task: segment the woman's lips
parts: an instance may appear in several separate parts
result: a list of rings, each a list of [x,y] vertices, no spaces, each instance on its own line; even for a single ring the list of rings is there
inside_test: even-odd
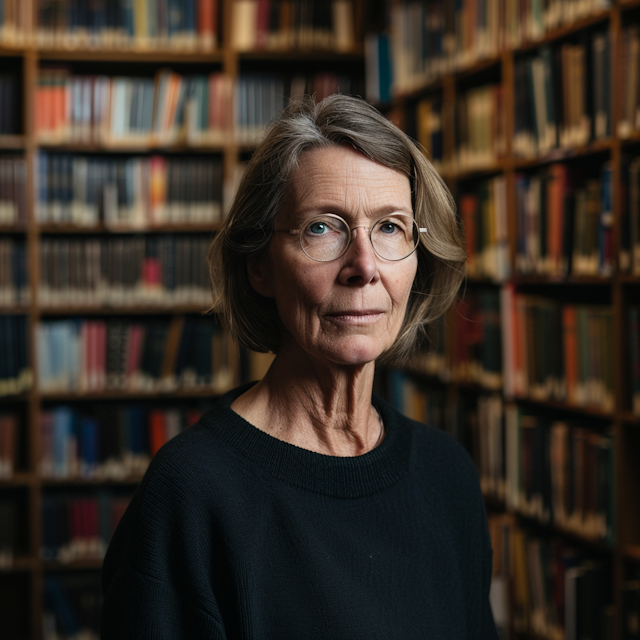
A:
[[[332,322],[340,324],[355,325],[363,325],[375,323],[384,315],[384,311],[376,309],[372,310],[366,310],[362,311],[358,310],[350,310],[331,313],[324,315]]]

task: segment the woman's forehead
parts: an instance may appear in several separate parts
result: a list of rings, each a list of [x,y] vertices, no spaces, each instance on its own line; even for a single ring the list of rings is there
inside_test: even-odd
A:
[[[354,208],[360,208],[369,213],[379,211],[381,215],[391,210],[403,211],[412,214],[410,182],[408,178],[399,172],[371,160],[362,154],[348,147],[326,147],[305,152],[300,159],[298,168],[293,174],[289,183],[287,208],[298,213],[313,212],[318,209],[337,208],[347,213]]]

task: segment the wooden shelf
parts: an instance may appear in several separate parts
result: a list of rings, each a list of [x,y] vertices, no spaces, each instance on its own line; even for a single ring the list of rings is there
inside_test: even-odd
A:
[[[608,139],[597,140],[584,146],[568,148],[561,148],[555,149],[543,156],[525,159],[519,158],[514,159],[513,165],[516,170],[521,170],[533,168],[557,162],[563,162],[568,160],[581,158],[610,152],[614,144],[613,139],[607,138]]]
[[[0,134],[0,151],[5,150],[20,150],[25,148],[26,144],[26,137],[22,135],[14,135]]]
[[[635,545],[625,545],[623,548],[623,555],[628,559],[640,562],[640,543]]]
[[[171,305],[147,305],[113,306],[103,304],[92,306],[71,306],[49,307],[39,307],[38,316],[54,316],[123,315],[127,316],[136,315],[157,315],[168,314],[172,315],[187,314],[203,314],[206,310],[206,306],[202,305],[177,304]]]
[[[211,144],[194,145],[183,143],[176,144],[142,143],[138,142],[106,144],[98,143],[62,142],[37,141],[39,148],[49,151],[105,155],[106,154],[161,154],[180,154],[184,153],[195,154],[222,154],[227,146],[223,144],[209,145]]]
[[[539,400],[523,396],[516,396],[512,399],[517,402],[555,410],[568,414],[580,415],[591,418],[595,418],[599,420],[614,421],[616,417],[614,413],[605,411],[597,407],[587,406],[580,406],[567,404],[563,402],[551,400]]]
[[[618,413],[619,419],[623,422],[639,426],[640,428],[640,416],[636,416],[633,412],[629,411],[622,411]]]
[[[72,571],[93,570],[97,570],[101,569],[103,563],[103,559],[99,558],[92,559],[76,560],[68,563],[56,561],[42,561],[41,566],[44,571]]]
[[[52,222],[45,224],[40,224],[36,227],[41,234],[59,234],[63,235],[70,234],[132,234],[177,233],[212,233],[216,231],[220,223],[166,224],[151,227],[135,228],[128,227],[117,228],[107,227],[103,223],[93,226],[84,226],[68,223],[53,224]]]
[[[43,487],[48,488],[71,487],[84,487],[119,486],[138,485],[144,476],[130,476],[121,479],[105,478],[101,479],[97,478],[42,478],[41,483]]]
[[[287,49],[248,51],[237,52],[239,62],[258,61],[284,62],[309,61],[323,63],[344,62],[363,63],[364,48],[357,48],[351,51],[337,51],[329,49],[310,49]]]
[[[226,392],[228,390],[217,390],[211,387],[206,388],[184,389],[166,392],[161,390],[147,391],[136,391],[108,390],[97,392],[76,393],[72,392],[65,393],[61,392],[43,392],[39,395],[43,401],[50,402],[76,402],[93,401],[114,400],[133,401],[138,400],[161,399],[200,398],[214,398]]]
[[[602,276],[570,276],[566,277],[543,275],[533,275],[517,274],[512,277],[511,281],[518,285],[564,286],[600,286],[604,287],[614,285],[615,279]]]
[[[166,48],[154,48],[130,47],[125,46],[121,48],[109,48],[105,47],[97,48],[66,48],[56,47],[38,48],[37,53],[40,60],[83,61],[108,62],[123,62],[135,64],[142,63],[157,63],[161,64],[184,63],[194,63],[201,64],[222,63],[223,53],[219,50],[204,51],[190,50],[184,50],[170,47]]]
[[[20,556],[13,559],[13,562],[8,566],[0,566],[0,574],[26,572],[34,571],[38,566],[38,561],[33,558]]]
[[[26,234],[28,231],[27,225],[19,225],[15,224],[9,225],[0,224],[0,234]]]
[[[13,305],[9,306],[0,306],[0,315],[21,315],[28,314],[30,310],[30,307],[26,305]]]
[[[0,478],[0,487],[14,487],[29,486],[33,484],[36,479],[34,475],[30,473],[24,472],[14,473],[10,478]]]

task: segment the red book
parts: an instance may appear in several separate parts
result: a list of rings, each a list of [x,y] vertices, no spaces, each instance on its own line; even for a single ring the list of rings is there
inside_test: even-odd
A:
[[[166,428],[166,417],[164,412],[159,410],[154,410],[150,412],[149,419],[149,432],[150,454],[153,457],[161,447],[167,441]]]
[[[258,0],[257,17],[256,42],[256,49],[262,49],[266,48],[268,40],[269,30],[270,0]]]
[[[215,48],[217,40],[217,17],[218,11],[217,0],[198,0],[197,6],[198,26],[198,34],[200,39],[200,43],[203,48]]]

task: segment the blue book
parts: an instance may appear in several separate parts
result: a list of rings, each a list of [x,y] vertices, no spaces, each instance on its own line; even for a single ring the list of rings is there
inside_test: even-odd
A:
[[[73,436],[73,415],[71,410],[67,407],[57,407],[53,412],[53,451],[54,475],[58,477],[65,477],[69,475],[70,471],[70,463],[69,454],[70,446]]]
[[[168,0],[168,32],[169,38],[179,36],[183,30],[184,26],[184,21],[183,4],[182,0]]]
[[[134,36],[134,23],[133,0],[121,0],[121,23],[123,27],[124,32],[128,37],[133,38]]]
[[[184,17],[183,30],[188,37],[193,39],[196,35],[196,25],[195,23],[196,19],[195,14],[196,8],[196,4],[195,0],[183,0],[184,11],[183,15]]]
[[[384,104],[391,101],[392,71],[392,66],[388,34],[384,33],[378,37],[379,77],[379,90],[380,102]]]
[[[92,477],[95,473],[98,457],[98,422],[93,418],[87,417],[83,417],[81,421],[80,430],[80,441],[81,475],[88,477]]]
[[[53,609],[57,619],[64,631],[66,637],[72,637],[80,633],[81,629],[79,621],[75,612],[70,602],[57,577],[50,576],[45,579],[45,607]]]

